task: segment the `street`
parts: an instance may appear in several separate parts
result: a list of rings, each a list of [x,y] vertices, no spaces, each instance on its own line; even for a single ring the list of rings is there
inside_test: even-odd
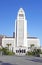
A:
[[[0,65],[42,65],[42,58],[38,57],[25,56],[0,56]]]

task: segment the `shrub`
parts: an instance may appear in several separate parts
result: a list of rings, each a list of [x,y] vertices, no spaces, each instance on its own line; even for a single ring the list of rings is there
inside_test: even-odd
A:
[[[1,54],[6,55],[14,55],[16,54],[10,51],[6,48],[2,48],[2,52],[4,53]]]
[[[27,52],[26,55],[33,55],[32,52]]]
[[[26,53],[26,55],[36,56],[40,55],[41,51],[40,49],[34,49],[34,50]]]

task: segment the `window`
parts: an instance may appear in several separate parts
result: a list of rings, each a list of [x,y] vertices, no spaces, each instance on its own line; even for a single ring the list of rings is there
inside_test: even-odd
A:
[[[24,54],[26,52],[24,49]]]
[[[17,49],[16,52],[17,54]]]
[[[22,48],[22,53],[24,53],[24,50]]]
[[[23,14],[19,14],[20,17],[24,17],[24,15]]]
[[[21,49],[20,52],[21,54]]]

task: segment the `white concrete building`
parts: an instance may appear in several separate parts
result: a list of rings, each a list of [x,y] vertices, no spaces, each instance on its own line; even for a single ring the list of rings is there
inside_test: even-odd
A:
[[[8,47],[7,43],[8,45],[9,43],[9,50],[13,51],[12,50],[14,49],[15,45],[15,38],[9,37],[4,37],[6,38],[2,38],[2,46],[4,47]]]
[[[34,37],[29,37],[27,38],[27,42],[28,46],[27,44],[28,48],[31,44],[34,44],[35,47],[39,47],[40,45],[40,40],[38,38]]]
[[[10,49],[12,50],[17,54],[23,54],[23,55],[28,51],[30,46],[32,45],[30,44],[34,44],[36,48],[37,47],[40,47],[40,40],[36,37],[27,37],[27,22],[24,10],[21,8],[20,8],[18,12],[17,17],[15,21],[15,38],[10,38],[6,37],[2,39],[2,46],[5,47],[7,46],[7,42],[9,45],[11,43]]]
[[[15,22],[16,22],[15,30],[17,31],[15,31],[16,35],[15,34],[16,41],[16,46],[26,46],[27,48],[27,20],[26,19],[24,10],[21,8],[20,9],[18,12],[17,18]]]

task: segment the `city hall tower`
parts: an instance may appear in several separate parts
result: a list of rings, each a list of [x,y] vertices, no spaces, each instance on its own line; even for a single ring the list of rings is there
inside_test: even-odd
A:
[[[24,10],[21,8],[20,8],[18,12],[16,21],[15,22],[15,36],[16,46],[21,47],[19,46],[24,47],[22,46],[27,47],[27,20],[26,19]]]

